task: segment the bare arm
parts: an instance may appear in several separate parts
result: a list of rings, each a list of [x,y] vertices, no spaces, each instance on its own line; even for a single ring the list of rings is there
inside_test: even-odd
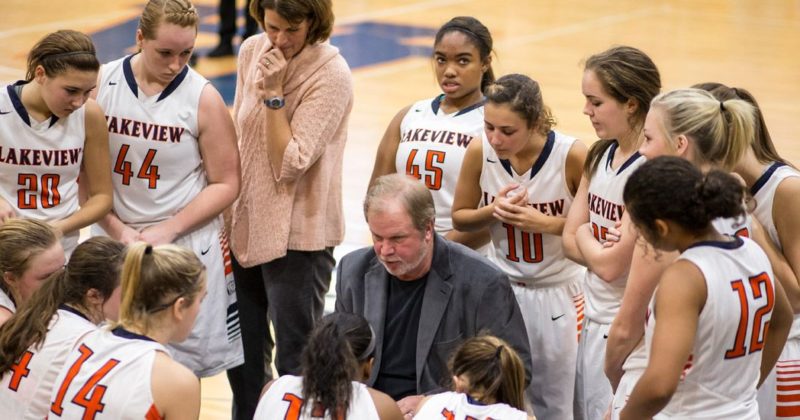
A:
[[[667,266],[676,260],[678,253],[667,253],[656,251],[648,244],[643,242],[636,245],[633,252],[631,267],[620,308],[610,327],[606,344],[605,373],[615,391],[623,374],[623,364],[630,354],[642,341],[644,334],[647,309],[653,294],[660,278]]]
[[[776,252],[781,252],[776,249],[762,246],[769,257],[776,275],[782,286],[790,303],[794,313],[800,313],[800,273],[800,243],[797,239],[800,235],[800,198],[800,178],[787,178],[779,184],[775,194],[772,211],[773,219],[783,251],[782,258],[772,255]]]
[[[162,414],[161,418],[165,420],[197,420],[200,413],[200,381],[191,371],[161,352],[157,352],[153,365],[151,384],[155,408]]]
[[[584,177],[582,177],[577,190],[572,204],[569,210],[562,233],[562,242],[565,255],[571,260],[582,265],[586,266],[587,264],[577,244],[577,231],[583,225],[589,222],[588,191],[588,180]]]
[[[483,152],[481,139],[473,139],[468,146],[464,156],[455,191],[452,209],[453,228],[466,232],[479,230],[487,227],[495,220],[492,215],[494,203],[478,208],[481,197],[480,177],[482,169]]]
[[[99,220],[108,213],[112,206],[112,199],[113,193],[111,181],[111,166],[109,158],[108,133],[104,113],[94,100],[88,100],[85,105],[85,126],[86,134],[81,172],[80,184],[84,184],[84,191],[86,198],[79,210],[67,217],[51,223],[64,233],[69,233],[89,225]]]
[[[410,108],[410,105],[400,110],[393,118],[387,128],[379,144],[369,184],[371,186],[378,177],[389,174],[396,173],[396,156],[401,137],[400,129],[402,121]]]
[[[620,416],[620,420],[651,418],[666,406],[677,388],[683,368],[689,357],[694,343],[698,324],[699,314],[706,302],[707,290],[703,275],[698,268],[688,261],[680,260],[667,269],[659,283],[659,289],[656,294],[655,312],[656,324],[647,368],[638,382]]]
[[[172,242],[177,238],[208,222],[219,215],[224,209],[231,205],[238,195],[241,173],[235,130],[229,113],[221,96],[211,84],[206,84],[201,95],[198,115],[199,127],[199,145],[208,185],[183,208],[172,217],[162,222],[147,228],[141,232],[141,239],[155,245]]]
[[[372,388],[368,388],[368,390],[379,416],[380,420],[402,420],[404,417],[397,403],[388,395]]]
[[[629,270],[634,248],[638,235],[631,221],[627,212],[622,215],[620,229],[622,235],[618,242],[611,247],[606,247],[595,238],[589,223],[580,226],[576,232],[576,242],[587,267],[599,277],[605,281],[610,282],[624,275]]]

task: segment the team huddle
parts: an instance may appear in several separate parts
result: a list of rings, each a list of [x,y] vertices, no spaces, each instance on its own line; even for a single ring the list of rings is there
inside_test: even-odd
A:
[[[334,261],[332,249],[343,241],[342,161],[353,98],[351,70],[330,39],[334,19],[330,0],[249,0],[249,12],[265,32],[248,37],[239,48],[233,116],[216,89],[189,65],[200,19],[190,0],[148,0],[135,33],[138,52],[101,65],[89,36],[66,29],[46,35],[30,50],[26,77],[0,91],[0,412],[8,419],[197,419],[200,414],[200,378],[226,372],[233,393],[233,419],[745,419],[800,418],[800,320],[800,240],[800,172],[776,152],[756,99],[746,90],[708,82],[663,93],[658,66],[639,48],[616,46],[586,58],[581,86],[587,115],[599,139],[590,146],[560,130],[536,80],[518,73],[495,78],[491,32],[475,17],[454,17],[437,30],[433,47],[434,72],[442,93],[399,110],[381,139],[362,209],[374,243]],[[334,269],[337,275],[335,313],[321,316]]]

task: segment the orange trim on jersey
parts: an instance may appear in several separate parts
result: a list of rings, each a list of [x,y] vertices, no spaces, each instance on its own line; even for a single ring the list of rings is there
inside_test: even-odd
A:
[[[800,402],[800,394],[778,394],[775,399],[779,402]]]
[[[776,417],[796,417],[800,416],[800,406],[776,406]]]
[[[145,416],[145,420],[161,420],[163,419],[158,410],[153,403],[151,405],[147,412]]]

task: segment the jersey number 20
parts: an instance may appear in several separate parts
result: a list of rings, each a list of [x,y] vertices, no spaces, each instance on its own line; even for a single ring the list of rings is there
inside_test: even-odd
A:
[[[60,202],[60,194],[58,190],[60,175],[56,174],[44,174],[40,177],[35,174],[20,173],[18,176],[18,185],[23,186],[18,191],[18,200],[17,207],[20,209],[37,209],[40,201],[41,208],[45,209],[57,206]],[[37,194],[39,199],[37,201]]]

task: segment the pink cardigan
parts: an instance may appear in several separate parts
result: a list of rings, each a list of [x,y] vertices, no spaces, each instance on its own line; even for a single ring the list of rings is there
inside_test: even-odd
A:
[[[286,255],[287,250],[315,251],[340,244],[344,235],[341,186],[343,153],[347,134],[347,123],[353,100],[353,89],[350,69],[336,48],[325,42],[307,46],[289,62],[284,90],[287,113],[293,135],[286,149],[280,174],[274,174],[268,158],[265,141],[266,125],[265,107],[253,86],[256,76],[255,59],[271,44],[264,33],[248,38],[241,47],[238,59],[237,83],[234,104],[234,116],[242,165],[241,193],[229,211],[231,249],[241,266],[249,267],[268,262]]]

